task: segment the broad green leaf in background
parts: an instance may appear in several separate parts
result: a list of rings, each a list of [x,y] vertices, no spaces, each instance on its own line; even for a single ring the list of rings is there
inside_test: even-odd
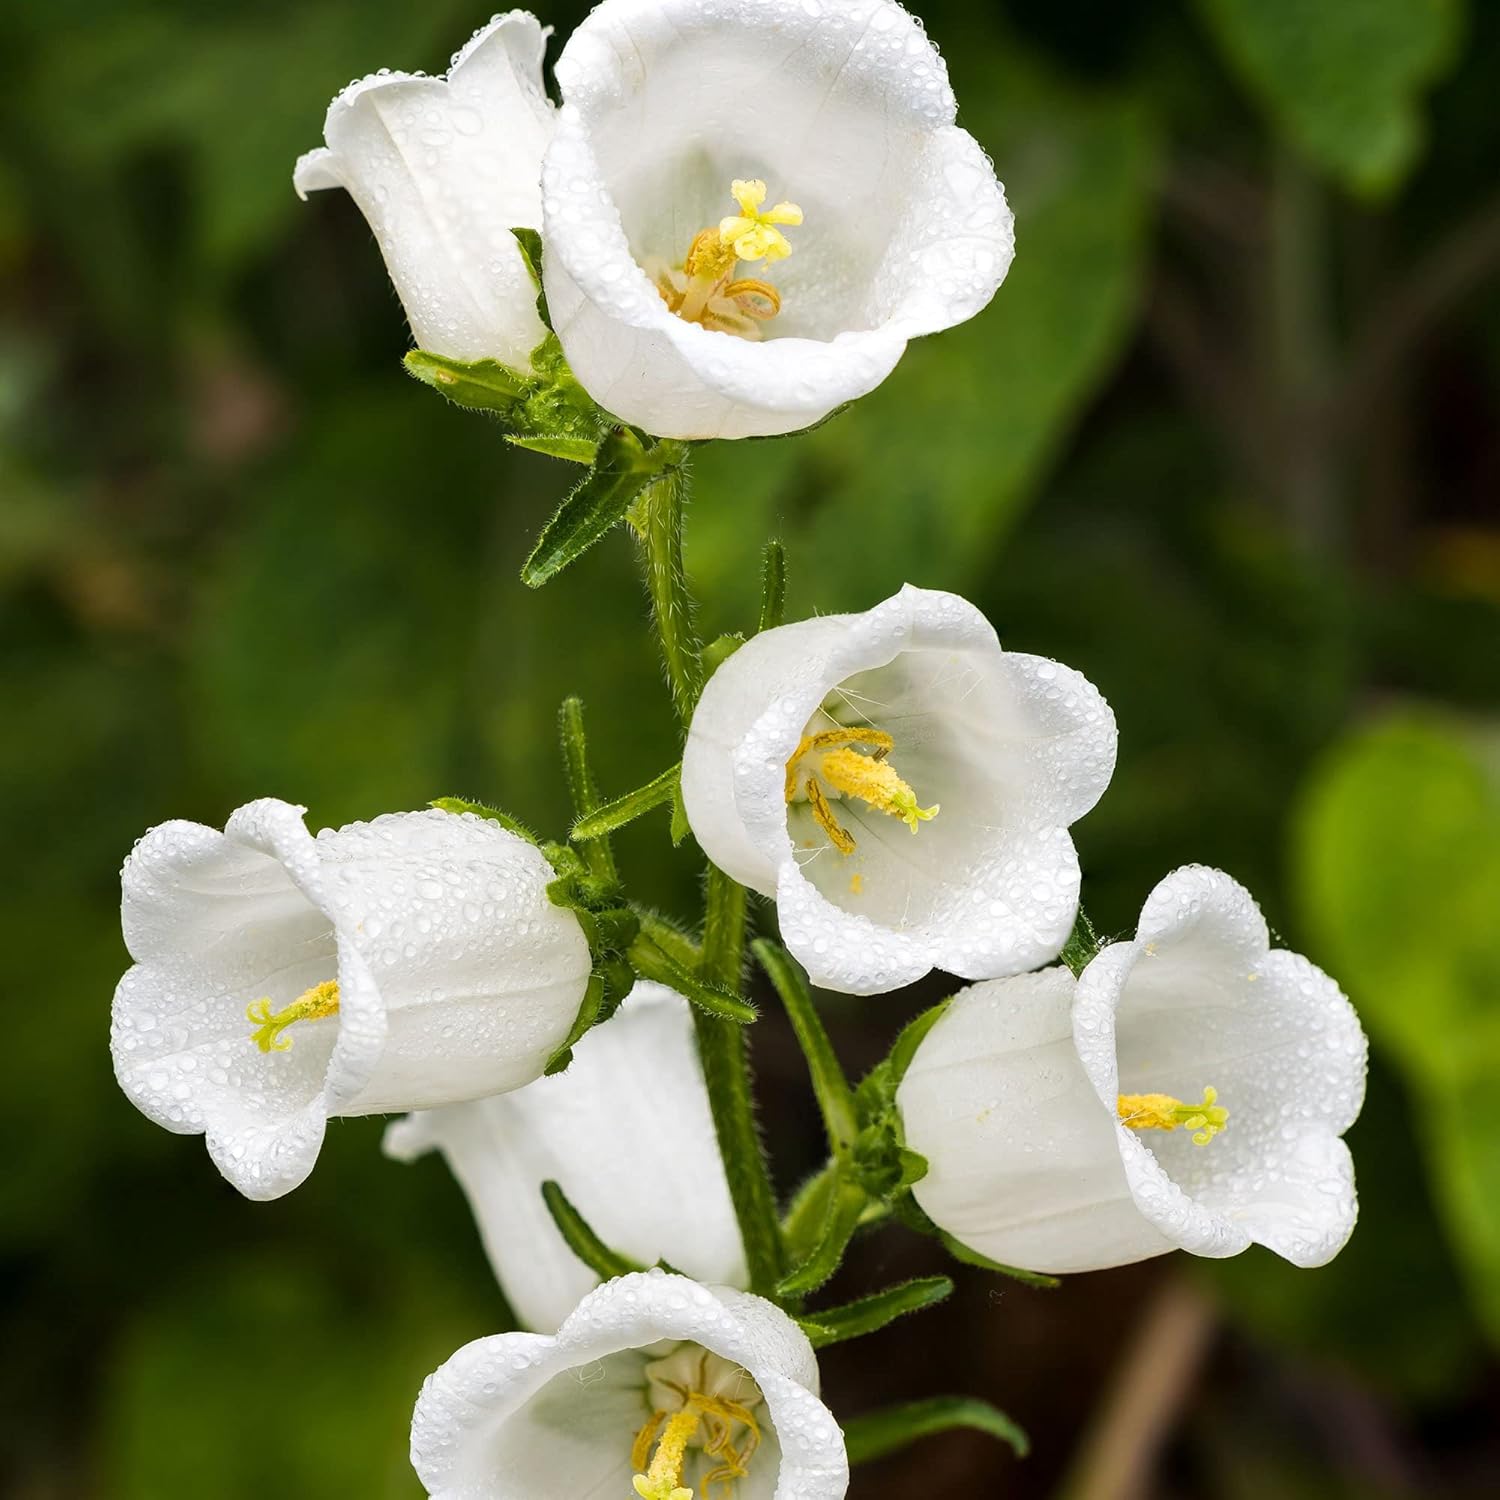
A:
[[[1406,1073],[1434,1186],[1452,1243],[1467,1273],[1471,1296],[1494,1337],[1500,1340],[1500,1131],[1493,1102],[1500,1092],[1500,797],[1485,767],[1456,731],[1417,718],[1398,718],[1355,734],[1333,754],[1311,784],[1298,824],[1297,860],[1307,917],[1318,940],[1317,949],[1349,990],[1374,1040]]]
[[[993,157],[1017,217],[1017,257],[992,306],[963,326],[914,343],[886,385],[813,433],[788,442],[716,445],[697,462],[700,501],[689,520],[689,562],[710,597],[740,600],[748,617],[754,580],[742,567],[743,538],[759,528],[785,536],[799,599],[818,608],[865,608],[907,581],[963,589],[1024,505],[1087,398],[1119,353],[1138,300],[1158,152],[1157,136],[1140,106],[1117,95],[1086,93],[1063,83],[1012,46],[984,36],[941,36],[963,107],[961,120]]]
[[[1279,129],[1313,162],[1354,192],[1373,197],[1395,190],[1418,159],[1425,131],[1419,109],[1422,95],[1456,56],[1462,0],[1197,0],[1207,22],[1243,83],[1256,95]]]

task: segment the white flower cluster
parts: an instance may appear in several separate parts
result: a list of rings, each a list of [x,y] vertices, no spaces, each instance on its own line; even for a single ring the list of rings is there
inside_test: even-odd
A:
[[[547,32],[524,11],[496,17],[458,53],[444,79],[384,71],[349,85],[329,107],[325,146],[302,157],[294,174],[298,192],[344,186],[370,222],[421,348],[470,362],[490,358],[522,369],[545,332],[513,228],[541,230],[551,319],[573,372],[599,405],[623,421],[665,438],[733,438],[797,431],[874,388],[892,371],[910,339],[953,326],[980,311],[1003,281],[1013,255],[1013,220],[988,158],[960,127],[943,63],[916,21],[891,0],[605,0],[572,35],[555,64],[563,104],[548,101],[541,74]],[[762,211],[768,193],[785,200]]]
[[[849,1466],[804,1324],[750,1286],[744,1223],[687,1000],[699,994],[666,951],[605,942],[606,915],[638,932],[642,914],[577,900],[579,857],[471,811],[413,811],[310,835],[301,808],[267,799],[238,809],[222,831],[175,821],[146,834],[123,868],[123,925],[133,964],[114,995],[112,1046],[118,1080],[138,1109],[173,1132],[203,1134],[215,1166],[247,1197],[277,1198],[307,1178],[331,1116],[400,1112],[385,1149],[403,1161],[438,1150],[467,1193],[496,1274],[527,1329],[468,1344],[426,1380],[412,1421],[412,1460],[430,1496],[464,1500],[596,1495],[643,1500],[839,1500]],[[962,1252],[1041,1273],[1111,1267],[1176,1248],[1223,1257],[1258,1242],[1300,1266],[1327,1262],[1352,1232],[1356,1198],[1344,1134],[1362,1104],[1366,1041],[1338,986],[1300,956],[1275,949],[1253,899],[1226,875],[1192,865],[1166,877],[1147,900],[1136,936],[1058,965],[1079,918],[1080,867],[1069,829],[1099,801],[1115,770],[1116,720],[1099,691],[1069,666],[1004,649],[984,615],[958,596],[911,586],[865,612],[765,628],[725,658],[696,699],[674,799],[717,870],[773,903],[783,943],[818,986],[860,996],[894,991],[937,969],[967,981],[892,1074],[893,1141],[920,1218]],[[804,427],[880,382],[912,338],[973,316],[998,288],[1012,258],[1012,221],[988,160],[959,127],[942,63],[913,18],[886,0],[605,0],[562,50],[556,109],[540,78],[546,32],[524,12],[497,17],[458,54],[444,79],[381,72],[334,99],[322,147],[297,163],[297,189],[345,186],[372,224],[420,345],[437,355],[524,368],[547,335],[520,230],[540,229],[549,320],[573,373],[602,409],[659,437],[751,436]]]

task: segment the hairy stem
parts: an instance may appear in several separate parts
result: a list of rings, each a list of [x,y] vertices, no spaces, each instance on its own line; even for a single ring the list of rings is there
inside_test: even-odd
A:
[[[752,1290],[772,1296],[785,1268],[777,1206],[757,1125],[744,1027],[695,1010],[693,1020],[717,1139],[743,1243]],[[682,533],[689,478],[685,466],[670,468],[642,494],[634,519],[640,536],[655,631],[675,708],[686,731],[702,685],[701,647],[694,622],[695,608],[683,565]],[[738,994],[741,988],[746,922],[746,890],[710,863],[706,881],[706,905],[699,976],[709,984]]]
[[[638,528],[642,543],[645,573],[652,606],[654,626],[675,709],[684,729],[690,720],[702,683],[701,645],[696,632],[694,605],[683,565],[682,542],[684,507],[689,481],[686,467],[672,467],[645,489],[638,504]]]

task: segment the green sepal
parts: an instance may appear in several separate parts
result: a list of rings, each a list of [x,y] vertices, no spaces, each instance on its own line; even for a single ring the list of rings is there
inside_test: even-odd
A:
[[[595,465],[565,499],[545,527],[521,572],[522,581],[534,589],[543,585],[583,555],[624,518],[635,498],[670,465],[670,455],[659,446],[648,450],[629,428],[614,428],[601,443]]]
[[[1080,906],[1070,935],[1059,956],[1059,961],[1067,966],[1076,977],[1081,974],[1103,946],[1092,924]]]
[[[1002,1275],[1036,1289],[1054,1289],[1062,1283],[1058,1277],[997,1262],[968,1247],[935,1224],[910,1193],[902,1193],[891,1200],[891,1211],[895,1219],[911,1230],[937,1240],[954,1259],[971,1267]]]
[[[720,635],[702,649],[701,655],[705,679],[712,674],[746,642],[743,633],[735,632]]]
[[[641,1264],[613,1250],[604,1243],[574,1206],[556,1181],[548,1180],[540,1185],[543,1199],[556,1227],[569,1248],[584,1265],[605,1281],[645,1269]]]
[[[640,977],[673,989],[706,1014],[742,1025],[754,1022],[758,1013],[755,1007],[726,989],[706,982],[687,969],[642,931],[625,955]]]
[[[1029,1440],[1023,1429],[997,1408],[974,1397],[938,1397],[899,1405],[850,1419],[843,1423],[846,1449],[850,1464],[860,1464],[889,1455],[922,1438],[961,1428],[981,1431],[1009,1445],[1020,1458],[1029,1452]]]
[[[456,797],[443,797],[434,800],[429,804],[432,808],[451,814],[471,814],[496,823],[533,844],[538,844],[537,836],[524,825],[501,810],[480,802]]]
[[[762,594],[757,633],[778,627],[783,623],[785,613],[786,575],[785,549],[779,541],[771,540],[764,546],[762,558]]]
[[[679,777],[674,786],[671,808],[670,837],[674,848],[679,847],[691,833],[691,828],[688,820]]]
[[[680,763],[673,765],[642,787],[599,807],[576,821],[570,833],[570,840],[581,842],[598,839],[624,826],[657,807],[669,804],[675,805],[680,799]]]
[[[861,1337],[880,1330],[899,1318],[937,1305],[948,1298],[954,1290],[954,1283],[946,1276],[912,1279],[835,1308],[822,1309],[797,1319],[815,1349]]]
[[[543,239],[537,228],[519,227],[512,230],[526,268],[536,290],[536,309],[543,324],[551,331],[552,325],[543,282]]]
[[[596,973],[590,976],[582,1002],[569,1032],[562,1043],[552,1053],[543,1069],[543,1076],[552,1076],[563,1071],[572,1063],[574,1045],[596,1024],[604,997],[604,978]]]
[[[598,451],[598,443],[591,439],[562,435],[522,432],[507,434],[507,441],[515,446],[547,456],[585,465],[593,465]]]
[[[452,403],[471,409],[493,413],[511,423],[516,420],[535,383],[525,375],[493,359],[474,362],[458,361],[420,349],[411,349],[402,361],[409,374],[436,390]]]
[[[819,1239],[805,1260],[780,1281],[777,1288],[778,1295],[791,1298],[810,1294],[827,1282],[838,1268],[869,1202],[867,1194],[857,1182],[846,1178],[839,1180],[830,1198]]]

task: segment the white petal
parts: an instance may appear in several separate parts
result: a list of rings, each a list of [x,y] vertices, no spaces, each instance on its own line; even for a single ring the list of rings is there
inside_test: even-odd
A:
[[[331,907],[366,959],[384,1002],[390,1034],[374,1075],[339,1113],[380,1113],[459,1102],[519,1087],[537,1078],[575,1019],[591,969],[591,955],[576,915],[549,902],[546,890],[555,873],[537,848],[488,819],[430,810],[385,816],[320,834],[317,840]]]
[[[161,825],[138,842],[122,872],[122,921],[128,948],[139,961],[119,983],[112,1008],[111,1046],[117,1076],[128,1097],[150,1118],[176,1132],[205,1134],[216,1166],[248,1197],[276,1197],[302,1182],[317,1156],[326,1117],[362,1087],[373,1071],[384,1040],[384,1009],[359,955],[337,934],[325,903],[321,868],[299,808],[268,798],[237,810],[223,832],[184,822]],[[277,1008],[313,985],[335,976],[341,983],[341,1016],[299,1025],[296,1044],[288,1053],[263,1054],[252,1044],[246,1008],[264,996]]]
[[[538,1494],[588,1494],[579,1481],[606,1485],[622,1477],[629,1485],[628,1450],[636,1427],[647,1417],[643,1390],[634,1427],[624,1421],[622,1392],[628,1390],[629,1368],[618,1357],[668,1341],[692,1341],[747,1370],[759,1386],[782,1453],[773,1500],[838,1500],[847,1489],[848,1466],[838,1425],[816,1396],[816,1360],[800,1329],[774,1306],[747,1294],[708,1288],[683,1277],[652,1271],[615,1279],[587,1295],[554,1336],[503,1334],[466,1345],[425,1382],[412,1421],[412,1463],[434,1500],[534,1500]]]
[[[1071,1009],[1076,985],[1067,968],[1057,968],[976,985],[961,992],[922,1043],[897,1094],[908,1145],[928,1160],[929,1173],[912,1188],[917,1201],[934,1222],[968,1246],[1002,1263],[1045,1272],[1074,1272],[1124,1264],[1171,1249],[1171,1244],[1142,1217],[1131,1196],[1114,1137],[1113,1112],[1102,1109],[1072,1045]]]
[[[1230,1115],[1225,1131],[1200,1148],[1186,1131],[1137,1133],[1119,1126],[1116,1138],[1140,1210],[1167,1236],[1193,1253],[1222,1257],[1260,1242],[1300,1264],[1318,1264],[1332,1256],[1351,1233],[1356,1210],[1350,1161],[1336,1137],[1356,1118],[1363,1096],[1367,1044],[1351,1007],[1334,982],[1299,955],[1271,949],[1264,920],[1249,893],[1222,872],[1187,866],[1166,877],[1147,899],[1136,940],[1107,947],[1081,976],[1073,1030],[1080,1057],[1102,1103],[1120,1093],[1163,1092],[1189,1101],[1212,1084]]]
[[[887,0],[815,7],[790,0],[751,0],[736,6],[608,0],[571,37],[556,67],[566,103],[543,172],[549,304],[574,371],[603,407],[656,433],[683,438],[737,437],[793,431],[870,390],[888,374],[911,337],[949,326],[978,312],[1003,280],[1013,252],[1012,219],[992,169],[975,142],[953,124],[955,107],[941,60],[911,16]],[[792,257],[773,268],[784,306],[766,341],[752,343],[687,324],[667,310],[641,265],[649,260],[678,264],[696,232],[730,212],[729,181],[754,172],[805,209]]]
[[[511,229],[541,225],[540,168],[554,120],[540,74],[547,33],[531,15],[517,11],[496,17],[457,54],[445,79],[380,72],[347,87],[331,104],[325,126],[327,148],[307,153],[298,162],[293,181],[299,194],[339,185],[349,190],[374,231],[420,348],[466,361],[492,358],[523,368],[546,332],[535,310],[535,291]]]
[[[744,1285],[746,1273],[739,1232],[717,1148],[688,1005],[658,984],[639,983],[614,1018],[582,1039],[567,1072],[497,1097],[416,1114],[389,1127],[386,1151],[407,1161],[433,1147],[441,1150],[470,1199],[495,1273],[523,1324],[536,1330],[554,1330],[598,1279],[569,1251],[544,1207],[541,1182],[553,1179],[607,1245],[645,1265],[663,1258],[700,1281]]]
[[[985,617],[958,596],[909,587],[865,614],[816,618],[758,635],[727,660],[706,686],[691,726],[683,764],[683,798],[695,835],[711,858],[735,878],[777,899],[783,938],[819,985],[855,993],[889,991],[937,967],[974,979],[1022,971],[1054,958],[1072,929],[1080,874],[1067,826],[1095,803],[1112,774],[1117,730],[1107,703],[1083,677],[1058,663],[1003,651]],[[786,767],[811,717],[827,701],[894,734],[892,760],[923,802],[940,802],[943,811],[914,836],[902,823],[846,799],[837,808],[858,846],[849,857],[833,851],[805,804],[785,804]]]

